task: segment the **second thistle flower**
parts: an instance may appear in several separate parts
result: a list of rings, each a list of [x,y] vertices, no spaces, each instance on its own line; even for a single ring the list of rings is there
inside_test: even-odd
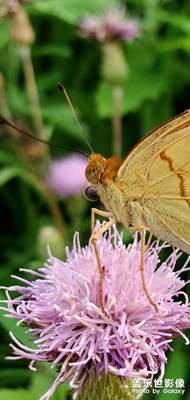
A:
[[[99,16],[93,15],[88,15],[80,22],[80,32],[82,37],[89,38],[94,38],[102,44],[103,57],[102,66],[102,77],[113,86],[123,86],[128,76],[128,68],[126,58],[120,43],[121,40],[130,42],[135,38],[140,37],[140,30],[138,20],[127,19],[125,16],[125,7],[120,4],[112,4],[105,14]]]

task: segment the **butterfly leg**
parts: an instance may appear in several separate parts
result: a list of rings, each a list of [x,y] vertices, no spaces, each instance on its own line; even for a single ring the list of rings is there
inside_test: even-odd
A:
[[[140,265],[141,277],[143,289],[150,304],[155,308],[156,312],[158,312],[158,309],[156,305],[152,299],[148,291],[146,284],[144,272],[144,259],[146,248],[145,239],[146,231],[144,227],[145,226],[140,226],[136,227],[130,227],[130,230],[135,231],[140,231],[141,233],[141,250]],[[148,239],[148,247],[150,243],[150,242]],[[152,235],[150,235],[151,237],[152,239]]]
[[[102,211],[92,207],[91,212],[91,224],[92,238],[92,242],[94,247],[95,253],[96,258],[100,276],[99,290],[100,298],[100,305],[102,309],[103,310],[104,310],[103,303],[103,286],[104,272],[104,268],[102,267],[100,258],[96,242],[99,236],[105,232],[116,222],[112,215],[108,212]],[[99,215],[107,218],[112,217],[107,223],[103,226],[94,234],[93,234],[95,222],[95,215]]]
[[[94,230],[95,224],[95,215],[98,215],[103,217],[110,218],[110,217],[113,218],[113,215],[110,213],[106,211],[103,211],[93,207],[91,210],[91,233],[92,235]],[[108,229],[106,229],[102,232],[104,232]],[[105,227],[100,228],[102,229]]]
[[[149,236],[147,242],[145,246],[145,252],[148,250],[152,239],[153,235],[152,233],[149,233]]]

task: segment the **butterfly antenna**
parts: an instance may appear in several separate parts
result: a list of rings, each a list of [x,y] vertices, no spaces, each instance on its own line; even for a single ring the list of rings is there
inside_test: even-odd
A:
[[[84,152],[77,149],[73,149],[69,147],[65,146],[58,145],[54,143],[51,143],[45,140],[40,139],[37,137],[29,133],[24,131],[21,129],[17,127],[12,123],[5,119],[4,117],[0,116],[0,124],[8,125],[10,127],[20,133],[30,138],[42,143],[55,147],[61,149],[68,149],[73,151],[84,155],[89,158],[89,155]]]
[[[87,145],[93,154],[94,154],[94,152],[86,136],[80,123],[73,106],[69,97],[66,90],[62,84],[60,83],[58,83],[57,86],[63,94],[64,94],[67,101],[70,107],[71,111],[78,126],[82,135],[84,138]]]

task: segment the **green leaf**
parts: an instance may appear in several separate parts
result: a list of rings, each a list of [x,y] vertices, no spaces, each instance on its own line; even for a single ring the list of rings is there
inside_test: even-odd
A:
[[[131,75],[124,89],[122,115],[125,115],[126,113],[138,110],[146,100],[156,100],[164,92],[165,88],[165,83],[162,76],[159,76],[156,72],[147,70],[146,72],[142,71],[131,71]],[[105,118],[114,116],[114,108],[112,87],[105,82],[100,83],[100,84],[95,97],[97,108],[97,112],[100,118]],[[154,84],[151,83],[154,82]]]
[[[95,0],[97,1],[89,0],[45,0],[47,1],[41,0],[36,0],[31,4],[29,10],[37,12],[43,14],[57,17],[68,23],[72,24],[76,24],[88,13],[99,13],[107,7],[109,6],[110,2],[109,0]]]
[[[66,105],[60,103],[56,104],[54,102],[54,105],[43,107],[42,110],[43,117],[47,120],[47,122],[53,125],[65,130],[65,133],[67,133],[71,136],[75,138],[83,140],[80,130],[72,114],[70,107]],[[81,123],[87,137],[88,137],[87,128],[88,127],[85,127],[83,123]],[[80,121],[81,122],[80,116],[79,112],[78,112],[75,107],[75,111]]]
[[[38,397],[34,397],[34,395],[27,390],[23,389],[17,389],[13,388],[15,389],[1,389],[0,392],[0,400],[38,400]]]
[[[26,335],[27,328],[20,325],[16,325],[17,321],[17,319],[15,318],[8,318],[4,315],[8,314],[7,315],[9,314],[8,311],[0,309],[0,325],[8,332],[13,332],[13,333],[19,341],[26,345],[28,345],[29,336],[31,335],[27,334]],[[0,294],[0,299],[1,301],[6,299],[2,292]],[[30,347],[35,348],[31,341],[30,346]],[[6,308],[6,304],[1,303],[1,307],[5,306]]]
[[[175,379],[180,378],[185,378],[187,371],[188,359],[187,354],[185,351],[181,351],[178,347],[178,349],[174,350],[174,352],[170,352],[167,366],[165,376],[165,378],[171,378]],[[177,365],[177,369],[176,367]]]
[[[168,12],[164,10],[159,10],[157,17],[160,23],[166,23],[178,29],[187,34],[190,34],[190,21],[188,13],[187,15],[178,13],[174,13]]]
[[[19,167],[12,167],[8,166],[10,167],[6,167],[0,171],[0,187],[4,185],[14,178],[17,177],[19,177],[26,182],[34,187],[36,188],[34,189],[40,190],[40,187],[38,181],[35,176],[23,168]]]
[[[54,381],[58,373],[55,369],[50,369],[50,364],[45,363],[42,363],[38,364],[38,369],[37,373],[33,374],[32,377],[32,381],[30,387],[30,391],[34,394],[34,398],[39,398],[41,396],[50,388]],[[67,394],[69,390],[70,389],[68,384],[66,383],[62,383],[64,384],[59,385],[56,390],[54,394],[51,398],[53,400],[66,400],[67,398]]]
[[[164,379],[173,379],[175,383],[175,379],[182,378],[185,382],[185,378],[187,378],[188,374],[187,375],[188,367],[188,354],[186,354],[178,349],[172,353],[170,351],[169,357],[169,361],[167,365],[166,372],[164,376]],[[179,400],[181,399],[181,395],[180,393],[170,394],[165,394],[166,398],[168,396],[175,396],[175,400]],[[163,391],[161,390],[159,394],[156,398],[156,400],[163,400]]]
[[[21,175],[22,171],[20,168],[16,167],[6,167],[0,171],[0,186],[2,186],[7,183],[12,179],[16,177]]]
[[[55,57],[55,56],[63,58],[67,58],[71,56],[72,52],[69,46],[64,45],[52,44],[45,44],[42,46],[38,46],[33,50],[33,54],[36,58],[36,56],[42,57],[47,56],[51,56]]]
[[[15,163],[16,159],[15,154],[11,153],[9,153],[4,149],[0,149],[0,160],[1,164],[11,164]]]
[[[29,368],[25,367],[24,369],[17,365],[18,361],[15,362],[15,367],[17,368],[13,368],[14,363],[11,363],[11,368],[10,366],[10,362],[11,361],[7,360],[7,368],[0,369],[0,387],[9,387],[11,381],[11,387],[19,386],[23,386],[25,380],[25,382],[29,380],[32,373],[32,372]]]
[[[188,52],[190,52],[190,36],[186,37],[183,37],[171,40],[166,40],[162,43],[160,47],[160,51],[175,51],[180,49],[184,50]]]

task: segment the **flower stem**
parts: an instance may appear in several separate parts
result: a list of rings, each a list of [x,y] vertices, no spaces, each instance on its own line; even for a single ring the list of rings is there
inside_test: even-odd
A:
[[[10,119],[11,119],[11,114],[9,108],[7,99],[6,94],[4,88],[4,79],[2,73],[0,73],[0,104],[1,114],[4,115]]]
[[[21,55],[23,64],[23,68],[25,76],[25,78],[28,94],[30,100],[31,106],[31,111],[33,118],[34,123],[34,127],[38,136],[42,136],[41,135],[43,129],[43,125],[38,96],[38,91],[37,89],[35,75],[32,62],[30,46],[24,45],[26,46],[20,46]]]
[[[122,104],[123,91],[122,87],[116,86],[114,87],[113,88],[113,95],[114,109],[114,113],[112,122],[113,130],[113,153],[116,157],[121,158],[122,144],[122,120],[121,116]]]
[[[85,382],[79,395],[78,400],[117,400],[135,400],[137,395],[132,392],[133,387],[132,385],[133,379],[125,378],[126,386],[120,378],[111,374],[104,374],[100,380],[98,381],[95,375],[95,373],[91,373]]]
[[[2,74],[0,72],[0,106],[1,114],[6,117],[9,121],[13,123],[14,122],[9,107],[7,98],[6,93],[4,89],[4,79]],[[11,139],[15,138],[14,139],[14,145],[18,153],[19,150],[18,145],[18,136],[17,132],[16,135],[14,131],[11,127],[7,125],[7,127],[6,127]]]
[[[49,187],[45,184],[43,182],[43,191],[45,196],[51,212],[55,222],[55,224],[60,233],[62,237],[63,243],[65,246],[66,242],[66,233],[64,219],[56,199],[53,193]]]

